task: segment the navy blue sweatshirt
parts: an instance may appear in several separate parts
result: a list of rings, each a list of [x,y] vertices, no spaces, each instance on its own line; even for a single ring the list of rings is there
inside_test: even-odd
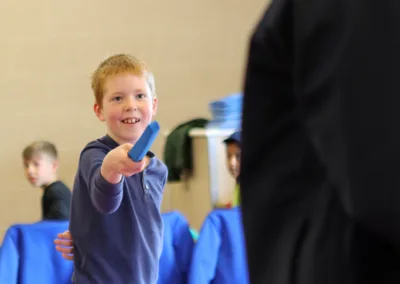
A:
[[[81,153],[79,165],[73,189],[71,212],[70,229],[74,242],[75,283],[80,284],[91,283],[152,284],[157,282],[159,260],[162,248],[163,232],[163,226],[160,211],[163,190],[167,179],[167,167],[151,153],[147,155],[152,158],[147,168],[141,173],[125,178],[118,184],[112,184],[106,181],[100,174],[100,169],[104,158],[108,152],[119,145],[107,135],[88,144]]]

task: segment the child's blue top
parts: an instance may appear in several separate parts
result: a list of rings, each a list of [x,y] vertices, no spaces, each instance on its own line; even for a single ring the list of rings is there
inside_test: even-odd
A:
[[[194,248],[188,280],[187,284],[201,284],[205,283],[222,284],[245,284],[250,283],[248,278],[247,261],[244,236],[242,224],[242,216],[240,207],[236,207],[231,209],[216,209],[210,212],[204,221],[199,236],[199,238]]]
[[[160,211],[163,190],[167,179],[167,167],[150,152],[148,154],[151,160],[147,168],[141,173],[128,177],[124,177],[119,184],[112,184],[106,181],[100,174],[100,169],[104,158],[108,152],[119,145],[107,135],[88,144],[81,153],[78,170],[74,183],[71,210],[70,229],[74,242],[75,282],[79,284],[92,283],[120,283],[151,284],[157,282],[159,260],[162,248],[163,232],[163,226]]]

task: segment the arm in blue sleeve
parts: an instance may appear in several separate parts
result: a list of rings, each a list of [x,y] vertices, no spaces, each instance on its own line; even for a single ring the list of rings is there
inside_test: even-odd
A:
[[[217,224],[213,218],[207,217],[203,224],[200,234],[199,238],[194,248],[190,269],[189,276],[189,284],[201,284],[210,283],[214,278],[217,265],[221,242],[220,229],[220,224]]]
[[[123,177],[120,183],[116,184],[112,184],[105,180],[101,174],[100,171],[102,163],[106,154],[99,149],[88,149],[82,153],[79,168],[80,166],[80,173],[84,180],[88,188],[91,200],[95,208],[102,214],[110,214],[116,211],[119,207],[121,203],[123,195]]]

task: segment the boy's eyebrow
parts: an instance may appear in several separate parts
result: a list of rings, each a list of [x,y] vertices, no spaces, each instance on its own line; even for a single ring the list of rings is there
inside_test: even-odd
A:
[[[113,95],[124,95],[125,93],[121,91],[117,91],[113,93],[111,94]]]
[[[127,93],[123,91],[117,91],[111,94],[114,95],[124,95]],[[142,89],[138,88],[139,89],[135,89],[134,92],[135,93],[146,93],[146,91]]]

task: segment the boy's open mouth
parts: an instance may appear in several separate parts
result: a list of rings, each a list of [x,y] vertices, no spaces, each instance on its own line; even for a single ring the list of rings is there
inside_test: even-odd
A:
[[[127,124],[134,124],[140,121],[140,119],[136,118],[130,118],[122,120],[122,123]]]

